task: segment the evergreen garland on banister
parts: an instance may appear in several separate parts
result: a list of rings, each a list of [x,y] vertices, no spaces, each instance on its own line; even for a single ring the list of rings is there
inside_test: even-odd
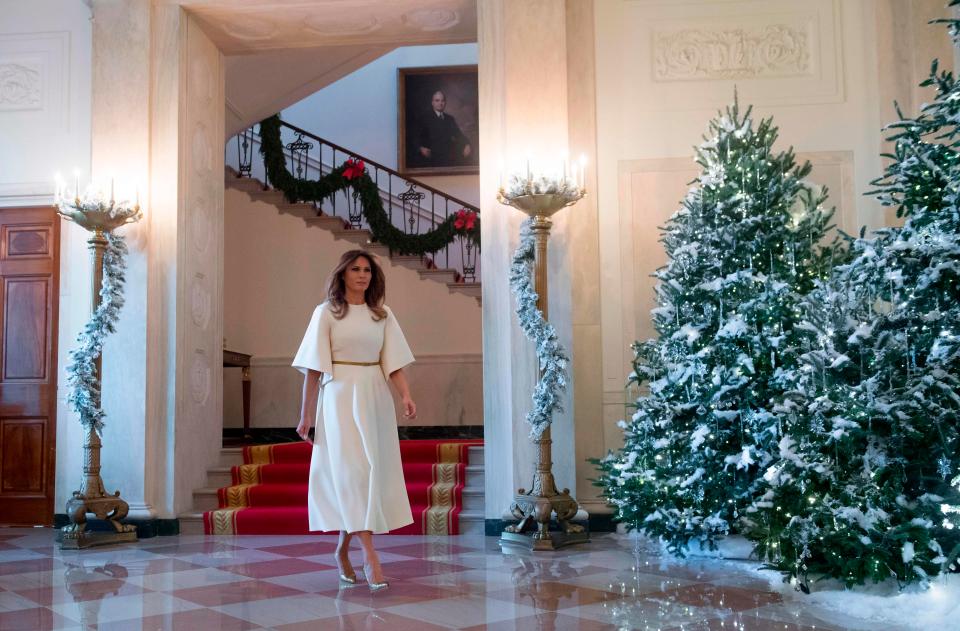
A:
[[[383,206],[379,189],[373,179],[367,174],[362,161],[349,160],[316,180],[295,177],[288,171],[280,131],[281,122],[277,114],[260,122],[261,150],[269,182],[277,189],[283,192],[289,202],[320,202],[340,191],[352,187],[354,197],[360,201],[363,215],[368,223],[374,241],[389,247],[393,252],[403,255],[421,255],[435,253],[453,242],[456,236],[462,236],[479,247],[480,241],[480,226],[478,216],[471,222],[457,221],[458,213],[452,214],[431,231],[419,234],[407,234],[392,224]],[[464,210],[461,215],[471,212]]]

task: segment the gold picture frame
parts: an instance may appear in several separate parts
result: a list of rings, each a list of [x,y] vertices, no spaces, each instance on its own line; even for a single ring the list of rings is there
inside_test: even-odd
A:
[[[411,175],[438,175],[475,174],[479,172],[478,75],[477,65],[398,68],[398,172]],[[438,93],[442,93],[442,104],[438,105]]]

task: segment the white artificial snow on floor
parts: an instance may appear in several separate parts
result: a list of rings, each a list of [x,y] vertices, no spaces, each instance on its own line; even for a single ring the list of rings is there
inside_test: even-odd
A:
[[[906,629],[920,629],[932,631],[960,631],[960,574],[952,574],[935,578],[928,589],[913,586],[899,593],[896,584],[867,585],[846,590],[841,587],[812,586],[813,592],[808,597],[812,605],[837,614],[836,620],[845,620],[849,617],[876,622],[871,628],[875,631],[885,630],[894,625]]]
[[[743,537],[731,536],[721,541],[717,550],[700,550],[697,544],[687,551],[688,558],[695,559],[701,564],[712,562],[742,571],[747,570],[759,579],[768,582],[770,589],[783,593],[785,603],[779,607],[791,611],[790,622],[805,624],[818,623],[826,626],[871,631],[960,631],[960,574],[949,574],[936,577],[928,586],[912,585],[901,591],[895,581],[846,588],[840,581],[824,580],[810,583],[811,594],[806,595],[796,590],[794,584],[784,583],[780,572],[760,568],[760,562],[750,558],[753,545]],[[664,546],[633,533],[637,545],[648,552],[654,550],[660,555],[669,555]]]

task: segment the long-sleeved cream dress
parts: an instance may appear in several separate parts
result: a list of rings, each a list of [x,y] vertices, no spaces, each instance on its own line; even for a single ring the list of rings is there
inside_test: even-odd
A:
[[[368,530],[379,534],[413,523],[402,470],[395,408],[387,380],[392,372],[413,362],[414,358],[392,311],[387,307],[387,318],[375,322],[367,305],[349,305],[347,313],[341,320],[335,319],[325,302],[315,309],[292,366],[305,374],[308,369],[322,372],[309,479],[308,506],[310,530],[354,532]],[[338,363],[343,362],[380,362],[373,367]]]

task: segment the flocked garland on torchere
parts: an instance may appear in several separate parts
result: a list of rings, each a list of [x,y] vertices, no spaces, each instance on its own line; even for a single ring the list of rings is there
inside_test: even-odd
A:
[[[69,389],[67,400],[79,417],[83,426],[91,426],[102,435],[104,413],[101,407],[101,394],[95,361],[101,355],[105,337],[115,332],[121,309],[124,303],[123,290],[125,282],[125,260],[128,250],[123,236],[112,232],[106,234],[107,244],[103,259],[103,282],[100,294],[102,302],[94,312],[77,339],[78,347],[70,351],[71,364],[67,367],[67,378]]]
[[[112,231],[116,227],[141,220],[142,213],[139,203],[120,202],[112,198],[107,199],[102,191],[88,190],[81,199],[79,191],[71,198],[62,195],[61,186],[58,182],[55,202],[62,217],[98,234],[104,241],[102,284],[99,291],[100,302],[77,339],[78,347],[70,352],[71,363],[67,366],[68,390],[67,401],[78,415],[82,424],[101,434],[105,415],[101,407],[100,377],[97,373],[96,360],[100,357],[106,336],[115,332],[121,309],[124,303],[125,261],[128,250],[123,236]]]
[[[526,420],[531,426],[531,438],[538,439],[551,422],[553,413],[562,410],[561,395],[566,388],[568,356],[560,343],[554,326],[545,320],[543,314],[537,307],[538,295],[534,289],[533,266],[535,255],[535,239],[530,227],[531,220],[527,219],[522,225],[519,245],[513,257],[509,277],[510,285],[517,302],[516,311],[522,331],[535,346],[541,373],[533,394],[533,408],[526,414]]]
[[[374,240],[388,247],[396,253],[406,255],[421,255],[434,253],[450,245],[459,234],[477,246],[480,246],[480,223],[478,217],[468,224],[462,221],[457,222],[458,213],[452,214],[430,231],[419,234],[407,234],[393,225],[383,206],[380,190],[374,181],[366,172],[362,161],[352,159],[316,180],[295,177],[288,170],[280,133],[281,121],[277,114],[260,122],[261,151],[269,181],[274,187],[283,192],[289,202],[321,202],[341,191],[352,188],[354,197],[359,200],[363,214],[369,225]]]

